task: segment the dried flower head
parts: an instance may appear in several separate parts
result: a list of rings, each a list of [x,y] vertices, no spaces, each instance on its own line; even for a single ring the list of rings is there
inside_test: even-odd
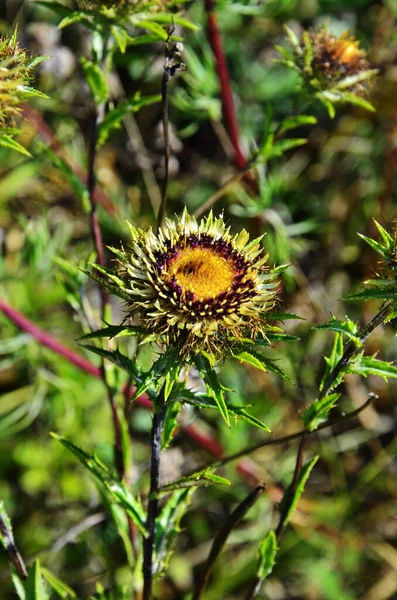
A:
[[[338,37],[331,33],[324,27],[319,30],[304,31],[299,40],[293,31],[286,27],[286,31],[294,52],[282,47],[276,47],[283,57],[279,62],[299,72],[307,86],[317,99],[325,105],[331,117],[335,115],[334,105],[339,102],[355,104],[373,112],[373,106],[363,98],[368,95],[371,87],[371,81],[377,73],[377,69],[371,69],[364,50],[359,47],[359,42],[347,32]]]
[[[245,338],[253,339],[260,333],[264,334],[266,328],[265,315],[274,305],[276,288],[276,274],[266,268],[267,257],[262,250],[259,238],[248,243],[249,236],[245,229],[233,237],[221,217],[215,219],[212,214],[198,222],[185,211],[179,221],[168,220],[156,235],[151,229],[145,231],[131,227],[132,247],[126,251],[113,250],[117,256],[117,266],[115,272],[91,265],[104,274],[108,289],[124,298],[127,302],[128,318],[144,328],[153,338],[167,345],[176,345],[183,357],[205,350],[217,356],[227,354],[238,340]]]
[[[370,65],[366,58],[366,52],[359,47],[359,42],[346,31],[341,36],[337,37],[323,28],[318,31],[312,31],[310,34],[312,45],[313,58],[312,65],[314,74],[332,87],[337,83],[347,77],[353,77],[366,72],[370,69]],[[366,80],[353,82],[349,88],[352,93],[362,96],[367,95],[371,81],[368,79],[364,79]]]

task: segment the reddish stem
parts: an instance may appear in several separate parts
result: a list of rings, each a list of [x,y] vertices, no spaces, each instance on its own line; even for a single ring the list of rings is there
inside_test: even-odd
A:
[[[49,334],[44,332],[18,311],[10,306],[3,300],[0,299],[0,311],[21,329],[29,334],[42,345],[52,350],[83,371],[97,378],[101,378],[101,369],[93,364],[82,356],[64,345],[55,338]],[[219,442],[193,425],[188,425],[182,428],[196,443],[214,457],[218,457],[222,456],[224,452],[222,447]],[[137,398],[136,403],[140,406],[152,411],[152,404],[149,398],[145,393]],[[130,388],[130,394],[134,394],[134,389],[127,381],[126,386]]]
[[[227,129],[235,154],[235,162],[237,167],[241,170],[247,169],[247,160],[241,148],[239,138],[238,126],[233,99],[233,94],[230,82],[227,64],[218,23],[217,16],[215,12],[215,0],[205,0],[204,4],[207,15],[209,41],[216,60],[217,71],[221,89],[221,96],[223,112],[226,123]]]

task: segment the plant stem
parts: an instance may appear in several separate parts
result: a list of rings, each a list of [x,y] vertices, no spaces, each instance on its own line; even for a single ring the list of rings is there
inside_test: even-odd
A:
[[[224,546],[228,536],[233,529],[251,507],[258,499],[265,489],[265,485],[261,484],[256,487],[237,507],[230,515],[226,522],[217,534],[214,540],[202,574],[193,595],[192,600],[199,600],[207,585],[214,563]]]
[[[363,344],[376,327],[383,323],[392,310],[392,303],[390,302],[385,304],[370,322],[361,331],[358,336],[360,344],[356,344],[352,342],[348,344],[341,358],[329,375],[319,395],[319,400],[325,398],[333,388],[336,380],[340,374],[348,365],[352,358],[360,352]],[[301,438],[297,455],[293,479],[290,485],[284,495],[283,500],[288,492],[292,503],[299,481],[302,470],[304,451],[307,443],[312,432],[304,431]],[[279,522],[275,531],[276,539],[279,540],[283,534],[286,526],[286,522],[291,504],[286,503],[283,511],[280,517]],[[245,600],[253,600],[259,592],[262,584],[262,579],[257,576]],[[370,397],[366,404],[371,401],[372,397]]]
[[[159,231],[163,223],[166,212],[167,197],[167,193],[169,177],[170,144],[169,141],[169,119],[168,112],[169,108],[168,93],[168,88],[169,76],[167,63],[169,54],[169,47],[168,42],[165,45],[165,62],[163,72],[161,91],[162,103],[161,101],[162,111],[162,119],[164,143],[164,160],[165,162],[164,167],[165,171],[161,191],[161,201],[157,217],[157,221],[156,230]]]
[[[154,413],[152,426],[151,443],[150,485],[147,520],[146,522],[147,534],[143,546],[143,575],[144,579],[143,600],[152,600],[153,567],[153,555],[155,539],[156,520],[159,501],[158,497],[160,468],[161,446],[161,440],[164,422],[166,408],[164,396],[164,385],[154,407]]]
[[[26,567],[24,561],[19,552],[15,544],[13,534],[12,532],[0,514],[0,534],[3,539],[3,541],[10,563],[15,569],[21,579],[26,579],[28,575]]]
[[[235,154],[235,162],[237,167],[242,170],[246,169],[247,165],[247,161],[240,145],[238,126],[233,99],[233,94],[230,82],[226,59],[224,51],[216,13],[215,12],[215,0],[204,0],[204,7],[207,14],[208,30],[208,35],[211,47],[215,57],[218,76],[221,89],[221,96],[223,112],[228,132]]]

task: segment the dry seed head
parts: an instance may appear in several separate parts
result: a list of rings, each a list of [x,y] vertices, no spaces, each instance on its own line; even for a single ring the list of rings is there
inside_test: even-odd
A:
[[[370,65],[366,58],[366,52],[359,48],[359,42],[346,31],[341,36],[337,37],[324,28],[317,31],[311,31],[310,36],[312,47],[313,56],[312,65],[314,75],[330,87],[333,87],[347,77],[356,76],[370,70]],[[368,79],[352,85],[349,90],[356,95],[365,96],[369,90],[370,83]]]

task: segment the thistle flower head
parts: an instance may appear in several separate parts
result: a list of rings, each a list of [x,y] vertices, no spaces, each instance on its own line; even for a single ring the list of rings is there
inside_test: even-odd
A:
[[[97,270],[105,274],[108,288],[125,299],[127,303],[127,316],[154,338],[164,344],[177,346],[181,355],[185,357],[204,350],[218,356],[227,354],[236,342],[244,338],[254,339],[258,334],[266,331],[266,312],[274,306],[276,289],[275,273],[266,268],[267,257],[263,252],[259,238],[248,243],[249,235],[245,230],[233,236],[221,217],[214,218],[212,214],[198,222],[185,211],[179,221],[167,220],[157,235],[150,229],[145,231],[131,227],[132,246],[126,251],[114,250],[117,260],[115,273],[97,266]]]
[[[359,42],[346,31],[341,36],[337,37],[323,28],[318,31],[311,32],[310,36],[312,44],[313,60],[312,64],[314,73],[318,78],[322,79],[326,85],[333,87],[334,85],[347,77],[354,77],[369,71],[370,65],[366,58],[366,52],[359,47]],[[362,96],[366,95],[370,88],[370,79],[359,80],[353,81],[349,88],[351,92],[357,95]]]
[[[26,51],[22,50],[17,42],[16,31],[12,37],[0,37],[0,126],[4,126],[11,118],[17,114],[18,110],[17,106],[21,101],[21,87],[28,82],[30,78],[29,71],[29,60]]]
[[[285,48],[276,47],[283,57],[279,62],[299,72],[303,79],[305,84],[320,102],[325,105],[331,117],[335,115],[334,105],[339,102],[351,103],[372,111],[374,110],[371,104],[363,98],[370,92],[373,77],[377,74],[377,70],[371,68],[364,50],[359,47],[359,42],[347,31],[338,37],[331,33],[324,27],[318,30],[304,31],[300,39],[295,35],[293,31],[286,27],[287,35],[292,46],[293,52]]]

